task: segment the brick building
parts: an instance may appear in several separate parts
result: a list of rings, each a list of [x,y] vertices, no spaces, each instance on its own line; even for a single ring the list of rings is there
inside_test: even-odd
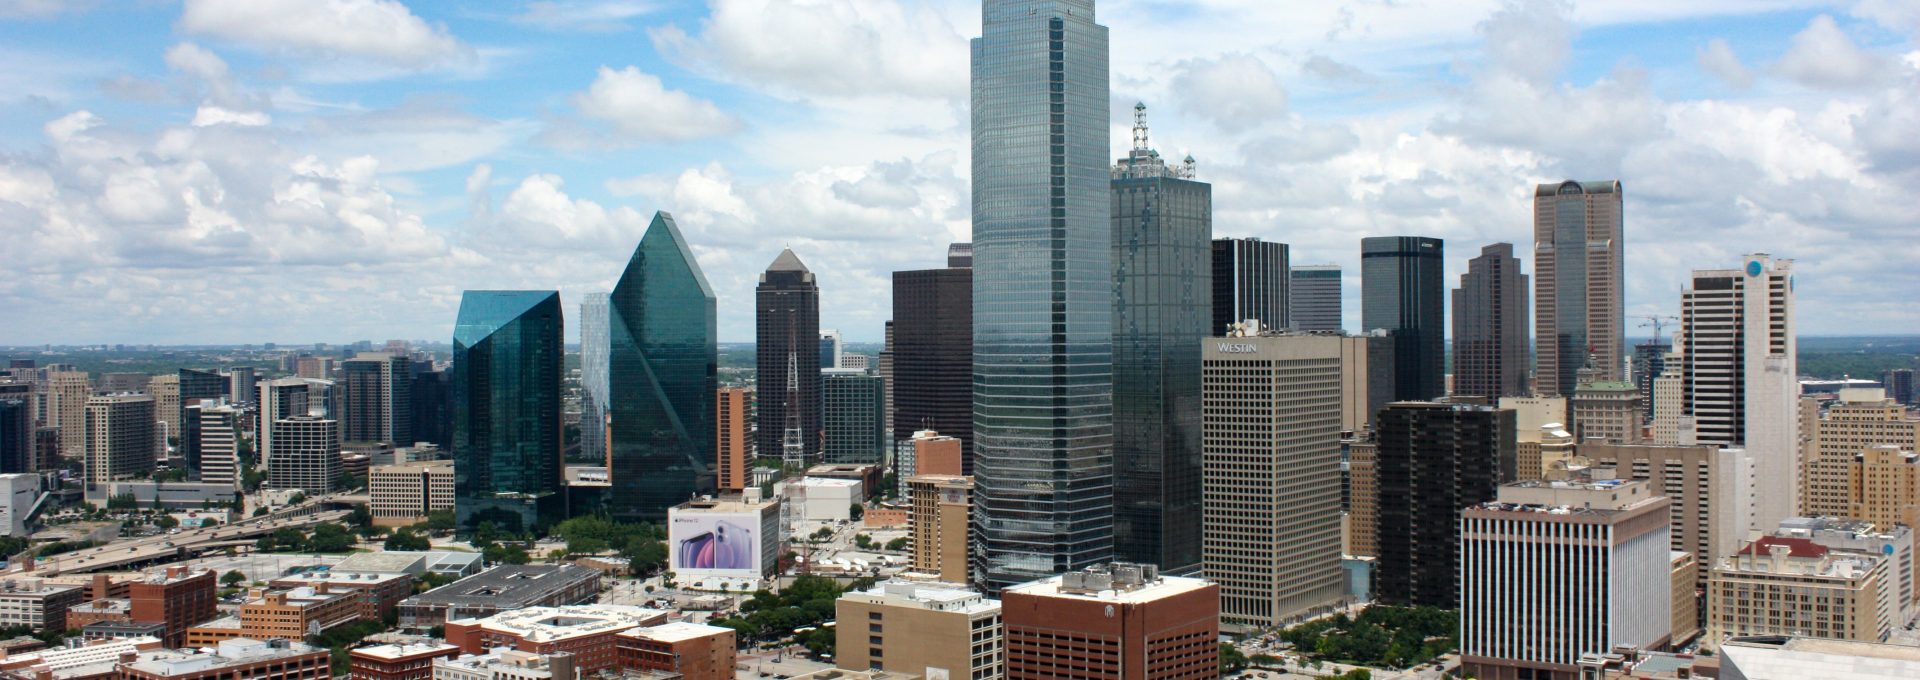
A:
[[[444,639],[467,654],[484,654],[488,649],[505,648],[540,655],[570,653],[579,671],[587,675],[617,666],[616,634],[633,628],[658,625],[667,622],[668,612],[625,605],[582,605],[563,607],[532,607],[504,612],[482,619],[449,620],[445,625]]]
[[[460,652],[459,647],[441,642],[425,642],[417,644],[385,644],[358,648],[350,651],[351,680],[430,680],[433,676],[433,663],[435,659],[457,657]]]
[[[680,674],[684,680],[730,680],[735,677],[737,640],[735,630],[728,628],[684,622],[676,622],[650,627],[629,629],[616,634],[615,642],[618,667],[623,670],[660,671]]]
[[[1119,563],[1090,568],[1008,588],[1002,594],[1002,614],[1006,637],[1006,680],[1191,680],[1219,678],[1218,654],[1220,587],[1199,579],[1158,575],[1156,566]]]
[[[196,570],[186,566],[169,566],[165,570],[152,572],[127,585],[127,594],[130,604],[130,620],[138,622],[158,622],[167,624],[166,640],[169,647],[177,647],[185,643],[186,629],[217,617],[216,600],[217,585],[215,572],[207,569]]]

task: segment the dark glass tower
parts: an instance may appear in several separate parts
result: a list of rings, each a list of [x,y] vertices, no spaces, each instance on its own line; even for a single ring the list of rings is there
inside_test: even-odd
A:
[[[863,369],[828,369],[822,372],[822,404],[823,438],[822,462],[830,464],[878,464],[883,462],[889,438],[884,428],[884,383],[882,378]]]
[[[893,272],[893,438],[898,441],[910,440],[916,431],[933,430],[961,441],[962,472],[973,473],[972,346],[973,271],[966,267]]]
[[[523,531],[548,526],[563,519],[564,497],[561,492],[563,427],[561,383],[564,371],[563,316],[558,291],[467,291],[463,297],[453,337],[452,415],[456,513],[462,526],[473,527],[488,521],[506,531]]]
[[[32,385],[28,383],[0,380],[0,473],[36,472],[38,460],[35,450],[37,424],[35,415]]]
[[[785,464],[805,467],[818,462],[822,444],[821,393],[820,373],[824,357],[833,355],[818,328],[820,294],[813,275],[790,249],[784,249],[762,275],[756,290],[756,340],[758,421],[757,444],[760,455],[779,457]]]
[[[1373,594],[1379,603],[1456,608],[1459,579],[1457,575],[1458,529],[1461,508],[1495,499],[1498,485],[1514,479],[1517,466],[1514,411],[1489,407],[1427,402],[1395,402],[1381,411],[1377,423],[1377,567]]]
[[[989,591],[1110,560],[1113,556],[1111,195],[1108,165],[1109,82],[1107,28],[1096,24],[1093,0],[985,0],[982,36],[971,43],[972,197],[974,269],[974,432],[976,577]]]
[[[1362,332],[1385,329],[1393,335],[1395,374],[1394,401],[1422,401],[1444,396],[1444,323],[1445,287],[1443,277],[1443,240],[1418,236],[1366,237],[1362,243]]]
[[[1225,335],[1229,324],[1257,318],[1265,328],[1279,329],[1292,327],[1290,305],[1289,247],[1283,243],[1262,241],[1257,238],[1222,238],[1212,240],[1211,284],[1212,292],[1212,319],[1206,335],[1213,337]]]
[[[1342,329],[1342,273],[1339,265],[1306,265],[1291,267],[1288,314],[1291,328],[1308,331],[1322,330],[1337,331]]]
[[[410,446],[415,442],[431,442],[445,449],[451,447],[450,374],[446,371],[435,371],[423,362],[417,362],[411,385],[410,408],[412,442],[395,443],[400,446]]]
[[[1506,243],[1496,243],[1483,247],[1481,256],[1469,260],[1468,271],[1462,275],[1460,288],[1452,292],[1453,320],[1453,394],[1485,397],[1493,404],[1501,397],[1529,395],[1527,383],[1528,349],[1528,277],[1520,272],[1520,262],[1513,254],[1513,245]]]
[[[411,430],[411,410],[412,362],[405,355],[383,352],[364,352],[341,363],[341,381],[344,410],[340,425],[343,441],[390,442],[397,446],[409,446],[416,441]]]
[[[1209,269],[1218,267],[1221,241],[1211,240],[1211,185],[1194,180],[1192,159],[1171,167],[1148,145],[1144,103],[1135,106],[1134,149],[1112,169],[1113,347],[1113,455],[1115,475],[1115,545],[1117,560],[1158,565],[1167,573],[1195,573],[1201,566],[1202,462],[1201,342],[1220,331],[1208,331],[1217,306],[1212,304]],[[1246,253],[1262,259],[1279,246],[1279,264],[1258,269],[1268,279],[1261,292],[1273,298],[1272,280],[1281,281],[1277,298],[1284,301],[1285,246],[1261,242],[1224,240],[1251,246]]]
[[[714,488],[715,395],[717,372],[715,296],[670,214],[658,211],[611,295],[609,314],[609,442],[610,476],[609,511],[623,519],[663,520],[668,508],[688,500],[694,494]]]

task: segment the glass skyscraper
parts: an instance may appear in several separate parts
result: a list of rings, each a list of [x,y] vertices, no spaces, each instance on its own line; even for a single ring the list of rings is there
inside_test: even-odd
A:
[[[884,426],[884,409],[885,395],[883,379],[862,369],[835,369],[822,370],[821,393],[821,407],[823,426],[823,443],[822,462],[830,464],[878,464],[882,462],[891,440]]]
[[[581,421],[580,430],[581,456],[602,462],[606,455],[606,416],[609,386],[609,315],[610,295],[604,291],[585,294],[582,304],[579,326],[581,331]]]
[[[972,196],[974,271],[974,445],[976,548],[974,578],[990,591],[1111,560],[1113,552],[1111,179],[1107,167],[1109,108],[1108,29],[1095,23],[1093,0],[985,0],[982,36],[971,42]]]
[[[453,337],[452,413],[456,511],[462,526],[473,527],[488,521],[506,531],[525,531],[564,520],[562,486],[564,323],[559,294],[555,291],[467,291],[463,296]]]
[[[1291,309],[1291,278],[1289,268],[1289,246],[1283,243],[1263,241],[1257,238],[1220,238],[1211,242],[1212,321],[1206,333],[1210,336],[1224,336],[1230,324],[1257,318],[1265,329],[1293,328]]]
[[[1115,472],[1115,548],[1119,560],[1159,565],[1163,571],[1178,574],[1197,572],[1201,566],[1202,464],[1201,345],[1204,338],[1221,334],[1224,324],[1210,331],[1216,309],[1209,285],[1220,241],[1211,241],[1211,185],[1194,180],[1192,160],[1170,166],[1148,145],[1144,103],[1136,106],[1135,148],[1112,168],[1113,346],[1113,456]],[[1278,316],[1256,317],[1284,322],[1285,245],[1248,241],[1249,246],[1273,245],[1281,248],[1279,266],[1266,269],[1265,297],[1276,303]]]
[[[620,519],[664,520],[667,509],[714,487],[715,398],[717,361],[715,296],[670,214],[658,211],[610,296],[608,400],[610,482],[609,511]]]
[[[1391,401],[1419,401],[1444,397],[1444,308],[1447,296],[1443,276],[1443,240],[1434,238],[1412,236],[1369,237],[1362,240],[1362,332],[1387,329],[1393,337],[1395,386]]]

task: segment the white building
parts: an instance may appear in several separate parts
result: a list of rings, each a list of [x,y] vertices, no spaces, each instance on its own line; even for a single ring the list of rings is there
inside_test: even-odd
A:
[[[835,522],[851,520],[851,507],[864,501],[863,485],[859,480],[831,478],[803,477],[796,480],[787,480],[778,493],[787,497],[792,504],[789,511],[793,520],[808,522]]]
[[[31,473],[0,474],[0,509],[0,536],[24,537],[30,533],[29,516],[45,494],[44,480],[40,475]]]
[[[1685,376],[1684,416],[1692,419],[1698,443],[1743,448],[1753,455],[1757,467],[1755,496],[1757,501],[1753,530],[1767,531],[1795,513],[1800,452],[1792,260],[1776,260],[1765,254],[1749,255],[1739,269],[1694,270],[1689,288],[1683,291],[1679,351]]]

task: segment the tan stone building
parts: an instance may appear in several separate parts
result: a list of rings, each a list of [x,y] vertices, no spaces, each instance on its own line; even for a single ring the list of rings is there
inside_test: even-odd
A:
[[[45,391],[47,424],[58,429],[60,456],[72,460],[83,459],[86,453],[88,440],[86,421],[86,406],[93,394],[92,383],[87,372],[71,371],[52,371],[48,375]],[[178,426],[176,413],[174,427]]]
[[[1498,401],[1499,409],[1515,411],[1516,431],[1517,481],[1534,481],[1543,479],[1545,464],[1542,448],[1545,441],[1551,438],[1557,447],[1563,440],[1570,445],[1573,436],[1566,433],[1567,413],[1567,399],[1563,397],[1501,397]]]
[[[1810,539],[1764,536],[1717,563],[1708,584],[1707,630],[1701,648],[1712,649],[1730,637],[1770,635],[1877,642],[1892,632],[1898,609],[1887,558],[1870,553],[1833,550]]]
[[[754,389],[745,387],[721,387],[716,392],[716,469],[718,489],[723,492],[740,492],[751,483],[751,472],[754,456],[751,407]]]
[[[1803,470],[1800,502],[1802,514],[1817,516],[1853,516],[1856,502],[1853,470],[1864,451],[1874,446],[1891,445],[1906,451],[1920,451],[1920,419],[1909,418],[1908,408],[1885,398],[1881,389],[1843,389],[1838,401],[1822,410],[1817,400],[1807,396],[1800,401],[1801,430],[1806,436],[1802,452]]]
[[[153,471],[156,461],[155,451],[154,400],[148,395],[119,394],[95,396],[86,401],[84,411],[85,433],[85,478],[89,486],[103,486],[109,482],[133,478],[139,473]]]
[[[1370,440],[1351,440],[1343,443],[1347,447],[1349,494],[1349,512],[1345,519],[1343,552],[1348,555],[1371,557],[1378,555],[1377,530],[1378,497],[1377,458],[1378,454],[1377,443]]]
[[[1640,391],[1632,383],[1621,381],[1592,381],[1580,383],[1569,403],[1571,414],[1570,430],[1579,444],[1594,441],[1629,444],[1642,441],[1642,408]]]
[[[837,600],[836,665],[849,670],[881,670],[935,677],[1001,679],[1005,662],[1000,602],[964,588],[892,581],[866,591],[850,591]]]
[[[1702,632],[1699,623],[1700,583],[1697,565],[1699,561],[1690,552],[1670,551],[1670,577],[1671,597],[1670,645],[1675,648],[1682,648]]]
[[[1580,455],[1596,467],[1614,467],[1620,477],[1652,481],[1656,492],[1669,497],[1670,549],[1696,555],[1697,579],[1704,584],[1716,559],[1732,555],[1751,526],[1752,507],[1749,498],[1754,464],[1744,451],[1707,446],[1685,446],[1629,445],[1593,443],[1579,446]]]
[[[951,475],[921,475],[907,478],[906,482],[909,504],[910,570],[949,583],[969,583],[969,540],[971,500],[973,483],[971,478]]]
[[[406,526],[426,521],[428,513],[454,509],[454,462],[436,460],[374,466],[370,469],[369,482],[370,511],[376,526]]]
[[[1920,527],[1920,457],[1913,450],[1891,445],[1870,446],[1860,453],[1848,471],[1848,486],[1852,496],[1847,516],[1883,526],[1898,524]]]

